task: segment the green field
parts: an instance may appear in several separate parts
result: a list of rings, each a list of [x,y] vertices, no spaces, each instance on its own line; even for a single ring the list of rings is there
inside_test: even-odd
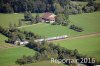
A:
[[[84,31],[85,32],[81,32],[85,34],[86,33],[96,32],[100,32],[99,28],[100,30],[100,26],[98,25],[100,25],[100,21],[99,16],[100,18],[100,12],[95,12],[93,13],[87,13],[75,15],[71,15],[69,19],[70,19],[70,21],[76,25],[81,26],[79,27],[83,27]]]
[[[69,30],[71,33],[71,30],[70,30],[66,27],[61,26],[57,25],[52,25],[44,23],[40,23],[42,24],[39,24],[27,27],[21,28],[21,30],[24,30],[34,32],[34,33],[42,36],[43,37],[51,37],[55,36],[66,35],[68,32]],[[72,32],[74,32],[73,30]]]
[[[4,27],[9,27],[9,23],[15,24],[18,25],[18,23],[19,19],[23,19],[24,17],[24,15],[22,14],[0,14],[0,25]]]
[[[16,60],[24,55],[29,56],[27,55],[32,55],[32,57],[35,53],[36,52],[31,49],[24,47],[15,47],[17,48],[12,48],[4,49],[0,49],[0,66],[9,66],[13,64],[15,64],[15,62]]]
[[[0,35],[0,49],[9,48],[10,48],[15,46],[7,43],[5,43],[5,40],[9,39],[8,38],[1,34]]]
[[[70,15],[70,18],[69,18],[71,22],[70,24],[74,24],[83,28],[85,30],[82,32],[77,32],[70,29],[69,28],[69,27],[62,26],[58,25],[52,25],[44,23],[31,26],[20,28],[23,30],[34,32],[36,34],[40,35],[44,37],[45,36],[46,37],[50,37],[63,35],[74,36],[86,34],[97,32],[100,32],[99,28],[100,30],[100,25],[99,27],[100,23],[99,20],[100,22],[99,16],[100,18],[100,12],[95,12],[93,13],[89,13],[74,15]]]
[[[63,47],[74,50],[75,49],[77,49],[79,52],[80,53],[84,55],[95,57],[100,61],[100,36],[95,36],[91,37],[84,38],[72,39],[68,39],[68,40],[53,42],[57,44],[58,44]]]
[[[31,31],[44,37],[44,36],[47,37],[51,37],[60,35],[64,35],[67,34],[69,36],[73,36],[85,34],[96,32],[100,32],[100,25],[99,27],[100,22],[98,21],[100,21],[99,16],[100,18],[100,12],[96,12],[92,13],[87,13],[75,15],[70,15],[70,18],[69,18],[72,24],[78,25],[79,26],[83,28],[85,30],[83,32],[79,33],[80,32],[76,32],[72,30],[71,30],[67,27],[65,27],[57,25],[53,26],[48,24],[39,24],[29,27],[21,28],[24,30],[26,30]],[[11,20],[14,25],[14,23],[18,24],[18,20],[23,18],[23,14],[0,14],[0,25],[4,27],[8,27],[10,22]],[[32,14],[35,15],[37,14]]]
[[[12,24],[16,24],[16,26],[18,26],[19,20],[20,19],[24,19],[24,14],[22,13],[18,13],[8,14],[4,14],[0,13],[0,26],[7,27],[9,27],[10,22]],[[34,16],[36,16],[36,13],[31,14]],[[41,15],[41,14],[40,13],[40,15]]]

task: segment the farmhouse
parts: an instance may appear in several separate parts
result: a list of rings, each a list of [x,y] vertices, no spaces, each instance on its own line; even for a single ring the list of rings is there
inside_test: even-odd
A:
[[[50,23],[54,23],[55,21],[55,17],[57,16],[53,13],[48,12],[44,13],[42,17],[40,18],[42,18],[42,22]]]

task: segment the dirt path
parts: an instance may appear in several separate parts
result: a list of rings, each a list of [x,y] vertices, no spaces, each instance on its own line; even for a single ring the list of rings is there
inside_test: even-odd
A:
[[[62,39],[50,41],[49,42],[61,41],[66,40],[77,39],[90,37],[95,36],[99,36],[100,34],[100,32],[96,32],[98,33],[94,33],[83,35],[77,36],[69,37],[65,39]]]
[[[16,28],[20,28],[29,27],[34,25],[38,25],[36,24],[31,24],[33,25],[29,25],[18,27]],[[39,23],[37,24],[41,24],[43,23]]]

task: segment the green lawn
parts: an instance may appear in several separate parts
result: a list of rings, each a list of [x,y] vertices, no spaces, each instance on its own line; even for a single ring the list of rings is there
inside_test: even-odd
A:
[[[100,62],[100,36],[94,36],[92,37],[84,38],[72,39],[61,41],[53,42],[57,44],[58,44],[63,47],[74,50],[75,49],[77,49],[79,52],[80,53],[84,55],[87,54],[85,55],[96,57]]]
[[[33,56],[35,53],[36,52],[31,49],[24,47],[15,47],[15,48],[1,49],[0,50],[0,66],[8,66],[14,64],[15,64],[15,62],[16,60],[24,55],[28,55],[26,56],[31,55]]]

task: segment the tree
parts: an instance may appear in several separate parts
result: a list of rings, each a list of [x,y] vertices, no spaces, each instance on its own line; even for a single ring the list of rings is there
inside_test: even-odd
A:
[[[74,52],[74,56],[78,56],[79,54],[77,49],[75,49]]]
[[[94,6],[95,2],[92,0],[88,0],[88,4],[86,5],[90,6]]]
[[[31,24],[37,23],[36,22],[36,21],[35,17],[32,17],[32,19],[30,23]]]
[[[61,23],[62,25],[63,20],[64,22],[62,15],[61,14],[57,14],[55,21],[56,23],[60,25]]]
[[[23,25],[22,21],[20,19],[19,22],[19,27]]]
[[[54,12],[56,15],[64,11],[63,10],[63,9],[59,3],[60,2],[58,2],[54,4],[55,11]]]
[[[24,19],[27,21],[31,21],[32,19],[32,15],[30,11],[26,11],[24,14]]]
[[[69,17],[69,5],[65,5],[67,6],[64,6],[64,14],[66,18],[67,21]]]
[[[12,23],[10,21],[9,26],[9,28],[12,29],[13,27]]]
[[[9,3],[5,4],[3,4],[2,9],[4,13],[13,13],[14,12],[12,7],[11,7]]]
[[[35,56],[36,56],[36,60],[40,60],[41,56],[41,55],[38,51]]]
[[[39,23],[41,21],[40,18],[39,14],[36,14],[35,21],[36,19],[36,23]]]

